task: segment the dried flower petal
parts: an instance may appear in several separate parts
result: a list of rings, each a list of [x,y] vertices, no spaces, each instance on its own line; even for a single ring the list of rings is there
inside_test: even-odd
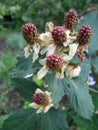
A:
[[[80,66],[68,65],[68,67],[66,69],[66,76],[70,78],[76,77],[79,76],[79,75],[81,71],[81,67]]]

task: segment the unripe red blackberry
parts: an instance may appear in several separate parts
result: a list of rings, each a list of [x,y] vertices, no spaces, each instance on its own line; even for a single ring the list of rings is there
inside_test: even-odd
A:
[[[77,41],[80,45],[84,45],[89,43],[92,35],[92,31],[90,26],[88,25],[84,25],[78,30]]]
[[[78,15],[76,11],[72,9],[70,10],[68,10],[70,11],[66,13],[64,20],[64,24],[66,28],[73,31],[75,27],[78,22]]]
[[[52,70],[57,70],[61,68],[63,61],[64,60],[60,57],[54,54],[49,56],[48,55],[46,62],[47,66]]]
[[[22,33],[24,38],[28,43],[29,44],[33,44],[35,40],[35,39],[37,36],[38,35],[36,26],[35,25],[31,23],[29,23],[25,24],[22,28]]]
[[[52,31],[52,37],[54,40],[56,44],[57,42],[57,44],[65,42],[67,38],[66,34],[63,27],[59,26],[55,26]]]
[[[49,103],[49,99],[48,95],[47,95],[44,93],[36,93],[33,97],[33,101],[39,105],[42,105],[47,106]]]
[[[83,52],[79,52],[78,50],[77,54],[81,62],[83,62],[85,58],[85,54]]]

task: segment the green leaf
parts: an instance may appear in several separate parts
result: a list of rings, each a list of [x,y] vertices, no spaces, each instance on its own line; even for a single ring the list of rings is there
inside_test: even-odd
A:
[[[96,72],[98,72],[98,56],[93,59],[92,60],[92,64],[95,69]]]
[[[43,82],[43,80],[39,80],[37,76],[36,75],[33,77],[33,81],[39,86],[42,86]]]
[[[53,103],[55,104],[59,102],[65,94],[69,96],[68,97],[70,104],[78,114],[87,119],[91,119],[92,115],[93,115],[94,109],[93,103],[91,97],[89,93],[89,91],[88,87],[86,83],[83,79],[78,77],[79,78],[75,78],[69,79],[70,78],[58,79],[54,77],[56,76],[52,73],[50,74],[48,74],[46,78],[46,82],[44,83],[48,84],[47,90],[48,89],[51,93],[52,91],[52,95]]]
[[[80,74],[81,78],[84,78],[82,79],[87,80],[89,73],[91,69],[91,65],[90,64],[89,59],[85,58],[85,59],[82,64],[81,62],[77,55],[75,55],[71,61],[72,64],[80,65],[81,67],[81,73]]]
[[[79,65],[81,62],[77,54],[76,54],[70,62],[70,63],[78,65],[77,64]]]
[[[30,108],[26,110],[22,109],[24,110],[20,110],[13,114],[9,116],[9,118],[4,122],[2,130],[40,130],[38,129],[43,130],[69,130],[68,125],[65,119],[56,109],[52,109],[45,114],[36,114],[36,111],[34,109]]]
[[[54,105],[55,104],[59,102],[62,98],[63,95],[64,97],[63,83],[62,85],[61,79],[59,79],[55,78],[55,74],[51,73],[52,74],[48,74],[46,77],[46,79],[45,84],[49,86],[47,88],[51,93],[52,91],[52,97]]]
[[[42,116],[40,124],[41,126],[40,125],[40,130],[69,130],[68,124],[67,123],[65,119],[62,115],[63,114],[59,113],[56,109],[50,109],[50,111],[43,115]]]
[[[25,69],[29,68],[27,67],[31,65],[32,61],[32,55],[31,55],[27,58],[26,59],[23,52],[22,54],[20,54],[17,58],[18,62],[17,60],[16,68]]]
[[[12,76],[16,76],[22,78],[30,74],[31,74],[35,73],[38,69],[39,66],[38,61],[37,59],[33,64],[32,61],[32,56],[33,58],[32,54],[27,58],[24,57],[24,54],[21,54],[17,59],[18,61],[15,68],[10,72],[11,77]]]
[[[82,117],[87,119],[91,119],[92,116],[94,111],[94,106],[90,95],[89,92],[87,84],[80,78],[78,77],[79,78],[68,79],[70,78],[65,78],[62,80],[64,87],[65,93],[68,95],[69,101],[71,105],[78,114],[82,116]]]
[[[77,126],[81,129],[79,130],[96,130],[95,127],[96,126],[93,126],[91,121],[89,120],[87,120],[77,116],[73,116],[74,123],[78,125]]]
[[[92,92],[91,93],[91,94],[95,108],[96,111],[98,108],[98,93]]]
[[[80,129],[81,130],[98,130],[98,115],[96,115],[98,114],[94,115],[91,121],[89,120],[84,119],[78,116],[73,116],[73,119],[74,121]]]
[[[3,126],[2,130],[37,130],[38,128],[38,116],[35,112],[34,109],[30,108],[26,110],[20,110],[13,114],[9,116],[10,117],[6,120],[5,121],[3,125]]]
[[[8,115],[2,115],[4,116],[0,116],[0,128],[1,128],[3,123],[8,117]]]
[[[12,70],[10,74],[13,75],[17,76],[18,78],[22,78],[26,77],[26,76],[34,73],[35,72],[34,69],[30,68],[26,70],[21,70],[18,68],[16,68]]]
[[[91,66],[88,59],[85,59],[83,63],[81,64],[81,68],[80,77],[86,81],[88,77],[89,73],[91,69]]]
[[[95,130],[98,130],[98,114],[94,115],[94,116],[92,120],[93,120],[93,123],[97,129]]]
[[[7,39],[7,40],[9,47],[11,47],[13,49],[20,48],[18,49],[23,49],[23,48],[26,43],[22,35],[17,33],[13,33],[15,34],[10,34]],[[17,5],[16,4],[16,6],[17,6]],[[13,8],[13,7],[12,6],[12,8]],[[16,8],[16,7],[15,6],[15,8]]]
[[[35,91],[38,86],[32,81],[26,79],[20,78],[12,78],[11,81],[14,88],[17,92],[19,92],[20,95],[26,100],[32,102],[32,97],[35,92]]]
[[[83,24],[89,24],[91,26],[93,34],[91,41],[89,44],[89,49],[88,47],[89,52],[91,55],[95,53],[98,49],[98,14],[93,12],[91,13],[90,13],[85,16],[84,17],[82,21],[81,19],[81,21],[77,28],[79,29]]]

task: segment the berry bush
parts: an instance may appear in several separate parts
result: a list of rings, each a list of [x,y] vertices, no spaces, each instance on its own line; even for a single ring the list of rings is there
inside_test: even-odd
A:
[[[46,22],[46,32],[40,33],[34,24],[30,23],[26,23],[22,28],[22,33],[24,38],[27,43],[24,49],[21,53],[17,58],[17,63],[15,68],[11,72],[11,81],[14,88],[28,103],[27,107],[16,112],[8,116],[4,122],[1,130],[62,130],[68,130],[72,129],[70,125],[76,125],[82,128],[90,130],[97,130],[98,126],[96,122],[98,121],[98,116],[97,112],[98,106],[96,102],[98,95],[98,91],[93,89],[88,86],[88,81],[89,83],[88,77],[91,70],[91,66],[89,60],[89,58],[94,50],[89,47],[90,43],[91,45],[94,39],[93,34],[94,32],[92,27],[88,24],[84,22],[86,18],[84,18],[80,24],[79,21],[78,13],[72,9],[65,15],[63,22],[64,21],[63,25],[57,26],[51,22]],[[98,15],[94,14],[95,17],[98,21]],[[95,64],[91,65],[94,67]],[[90,51],[90,54],[87,52]],[[96,25],[98,24],[96,21]],[[81,122],[83,123],[81,126]]]

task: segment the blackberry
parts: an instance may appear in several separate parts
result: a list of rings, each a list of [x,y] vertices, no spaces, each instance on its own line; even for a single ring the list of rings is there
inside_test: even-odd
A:
[[[63,27],[59,26],[55,26],[52,31],[52,37],[54,40],[56,44],[57,42],[57,44],[65,42],[67,38],[66,34]]]
[[[49,103],[48,96],[44,93],[36,93],[33,97],[34,102],[38,104],[38,105],[42,105],[47,106]]]
[[[64,20],[64,24],[66,28],[72,31],[74,30],[76,25],[77,25],[78,21],[78,15],[76,11],[72,9],[70,10],[68,10],[70,11],[66,13]]]
[[[85,58],[85,54],[82,52],[77,52],[77,54],[81,62],[83,62]]]
[[[56,70],[60,69],[63,62],[63,59],[60,57],[54,54],[49,56],[48,55],[46,62],[47,66],[52,70]]]
[[[37,31],[37,29],[34,24],[30,23],[25,24],[22,28],[22,33],[24,38],[28,43],[29,44],[34,44],[34,42],[38,34]]]
[[[78,30],[77,41],[80,45],[84,45],[89,43],[92,35],[92,31],[90,26],[88,25],[84,25]]]

